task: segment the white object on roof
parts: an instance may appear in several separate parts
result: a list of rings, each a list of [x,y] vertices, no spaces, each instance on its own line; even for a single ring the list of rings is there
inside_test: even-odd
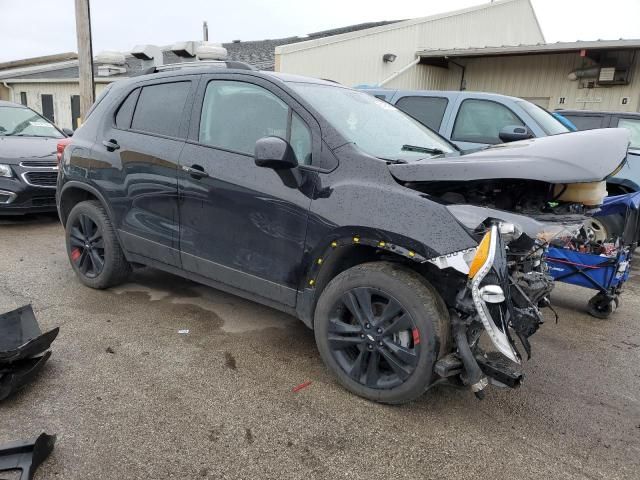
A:
[[[195,51],[197,46],[197,42],[191,41],[184,42],[177,42],[173,44],[169,49],[179,57],[184,57],[191,58],[195,56]]]
[[[131,54],[132,56],[145,62],[145,66],[148,61],[149,65],[147,66],[158,66],[163,64],[163,56],[161,48],[159,46],[146,44],[148,45],[137,45],[132,49]]]
[[[94,61],[99,64],[121,65],[125,65],[125,56],[123,53],[115,51],[101,51],[94,57]]]
[[[196,55],[199,60],[225,60],[228,54],[226,49],[220,44],[206,42],[202,42],[196,49]]]

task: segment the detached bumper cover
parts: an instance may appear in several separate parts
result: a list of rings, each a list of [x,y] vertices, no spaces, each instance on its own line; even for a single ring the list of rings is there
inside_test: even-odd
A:
[[[24,441],[14,442],[0,446],[0,472],[11,472],[16,470],[20,472],[19,480],[32,480],[36,470],[50,454],[53,450],[55,444],[56,436],[43,433],[32,441]]]
[[[0,399],[1,401],[25,386],[35,378],[43,368],[52,353],[48,349],[59,333],[58,327],[42,335],[42,333],[30,304],[0,315]]]

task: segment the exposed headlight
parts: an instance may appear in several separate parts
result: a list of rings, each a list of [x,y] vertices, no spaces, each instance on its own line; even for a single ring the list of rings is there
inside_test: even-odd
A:
[[[5,164],[0,164],[0,177],[6,177],[10,178],[13,177],[13,172],[10,166]]]
[[[521,229],[517,225],[513,223],[507,222],[500,222],[498,226],[499,232],[505,243],[508,243],[520,237],[522,233]]]
[[[496,250],[500,244],[499,239],[500,235],[499,226],[494,224],[488,232],[486,233],[477,249],[476,254],[470,266],[469,277],[471,280],[471,289],[473,302],[479,317],[489,337],[496,348],[505,356],[516,363],[520,363],[517,353],[512,346],[506,333],[499,328],[496,324],[490,313],[486,303],[487,299],[492,300],[500,300],[500,292],[504,298],[504,292],[495,290],[493,284],[483,292],[480,286],[482,281],[490,271],[493,266],[495,258]],[[502,328],[509,328],[505,326]]]
[[[479,291],[481,299],[487,303],[492,303],[496,304],[504,302],[506,298],[503,289],[498,285],[486,285],[481,287]]]

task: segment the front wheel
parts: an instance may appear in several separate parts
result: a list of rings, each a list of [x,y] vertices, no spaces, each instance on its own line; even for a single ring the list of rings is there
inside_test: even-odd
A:
[[[109,218],[103,206],[98,201],[85,201],[76,205],[70,212],[66,225],[66,243],[67,251],[71,265],[80,280],[83,284],[92,288],[102,289],[114,286],[125,281],[131,270],[130,266],[123,253]]]
[[[316,342],[323,361],[345,388],[362,397],[383,403],[398,404],[409,402],[424,393],[431,383],[434,363],[448,346],[449,315],[442,299],[421,275],[402,265],[386,262],[376,262],[358,265],[336,276],[322,292],[315,311],[314,324]]]

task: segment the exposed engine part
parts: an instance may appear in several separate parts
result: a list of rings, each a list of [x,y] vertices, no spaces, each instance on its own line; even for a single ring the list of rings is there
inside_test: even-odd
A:
[[[578,217],[589,212],[589,208],[584,205],[599,205],[606,194],[606,188],[603,181],[590,184],[578,184],[558,185],[537,181],[531,181],[502,179],[497,180],[470,181],[464,182],[435,182],[407,183],[406,186],[440,199],[447,204],[469,204],[498,209],[525,215],[547,221],[551,221],[555,219],[559,221],[576,220],[580,223],[584,218]],[[587,199],[590,203],[581,202],[580,199]],[[582,190],[578,187],[587,185]]]
[[[560,202],[580,203],[589,206],[597,206],[602,204],[607,195],[606,182],[601,180],[601,182],[583,183],[563,184],[554,186],[554,199]]]

